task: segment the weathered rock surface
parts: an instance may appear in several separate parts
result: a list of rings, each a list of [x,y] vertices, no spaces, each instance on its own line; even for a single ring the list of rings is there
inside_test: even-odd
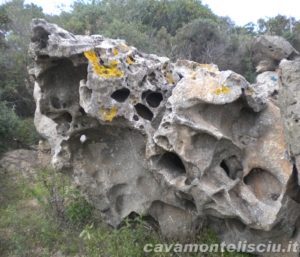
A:
[[[204,218],[210,217],[222,232],[222,237],[233,244],[241,240],[255,243],[267,243],[272,240],[286,245],[290,241],[297,240],[300,208],[299,188],[295,178],[297,171],[289,157],[279,108],[271,95],[277,90],[277,84],[270,90],[269,85],[277,76],[272,73],[256,85],[251,85],[241,76],[231,71],[219,71],[217,66],[180,60],[174,64],[167,58],[143,53],[118,41],[97,36],[75,36],[55,25],[37,19],[32,22],[33,39],[30,45],[30,53],[37,64],[31,73],[35,76],[35,96],[37,103],[35,123],[38,130],[49,142],[53,153],[52,164],[56,169],[69,175],[88,201],[101,210],[108,223],[116,227],[132,212],[145,213],[158,221],[164,234],[178,236],[186,229],[193,228]]]
[[[255,37],[255,44],[257,48],[262,54],[263,55],[271,59],[272,60],[276,60],[280,61],[285,58],[287,58],[293,54],[299,54],[299,52],[293,48],[291,44],[288,41],[281,37],[277,36],[262,35],[262,36]]]
[[[266,71],[274,71],[278,68],[279,62],[280,61],[274,60],[266,60],[259,62],[258,66],[256,68],[256,72],[259,73]]]
[[[258,75],[256,79],[256,83],[252,85],[251,86],[252,90],[254,91],[251,96],[252,98],[257,99],[268,99],[272,101],[277,105],[278,105],[278,99],[279,89],[278,80],[278,76],[277,72],[271,71],[267,71]]]
[[[300,169],[300,60],[294,61],[283,60],[280,64],[279,81],[280,91],[280,95],[279,99],[282,116],[289,152],[290,157],[295,164],[299,173]],[[300,175],[298,172],[298,180],[300,185]]]

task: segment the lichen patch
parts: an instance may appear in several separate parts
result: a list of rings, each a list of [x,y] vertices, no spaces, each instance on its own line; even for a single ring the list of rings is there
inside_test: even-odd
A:
[[[221,89],[217,89],[215,92],[216,95],[225,94],[229,94],[230,93],[230,89],[222,85]]]
[[[106,120],[108,121],[112,121],[115,116],[116,116],[117,110],[118,109],[117,106],[113,106],[112,109],[101,109],[99,112],[102,117]]]

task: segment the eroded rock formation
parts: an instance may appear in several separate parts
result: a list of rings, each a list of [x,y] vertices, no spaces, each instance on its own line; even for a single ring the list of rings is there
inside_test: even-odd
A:
[[[299,52],[295,49],[293,47],[288,41],[281,37],[278,36],[263,35],[254,37],[255,46],[258,50],[267,60],[262,60],[256,68],[256,72],[275,71],[279,66],[279,64],[282,59],[286,59],[290,58],[293,59],[294,57],[299,55]]]
[[[168,58],[141,53],[136,49],[116,40],[105,38],[99,35],[90,36],[75,36],[53,24],[37,19],[32,22],[33,37],[30,46],[30,54],[35,61],[35,67],[31,72],[36,81],[34,94],[37,102],[35,121],[37,129],[50,143],[53,155],[52,164],[56,169],[69,175],[88,201],[101,210],[108,223],[116,227],[132,212],[143,213],[156,219],[165,235],[179,236],[184,230],[194,228],[203,219],[210,217],[219,228],[221,236],[232,244],[245,239],[250,243],[275,241],[285,244],[291,240],[298,240],[298,223],[300,211],[296,167],[290,157],[287,146],[278,101],[277,73],[272,73],[267,79],[262,76],[257,85],[251,85],[241,76],[231,71],[219,71],[217,66],[179,60],[172,64]],[[283,76],[282,81],[289,80]],[[290,141],[296,140],[292,135]]]

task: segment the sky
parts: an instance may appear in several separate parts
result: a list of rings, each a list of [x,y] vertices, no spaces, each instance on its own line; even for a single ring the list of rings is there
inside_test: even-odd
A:
[[[243,26],[250,22],[256,23],[258,19],[262,18],[273,17],[277,16],[279,14],[284,15],[288,17],[290,16],[295,17],[298,21],[300,18],[300,1],[298,0],[240,0],[202,0],[202,4],[207,4],[214,13],[220,16],[228,16],[234,21],[236,25]]]
[[[202,0],[202,4],[208,5],[211,10],[216,14],[220,16],[228,16],[234,21],[236,25],[243,26],[248,23],[252,22],[256,23],[259,18],[275,17],[279,14],[284,15],[288,17],[291,16],[296,18],[296,20],[300,20],[300,1],[298,0],[231,0]],[[72,4],[73,0],[25,0],[25,3],[33,3],[37,5],[42,7],[44,12],[50,14],[60,14],[60,9],[56,7],[63,4],[67,7]],[[1,4],[8,0],[0,0]],[[65,8],[66,11],[71,9]]]

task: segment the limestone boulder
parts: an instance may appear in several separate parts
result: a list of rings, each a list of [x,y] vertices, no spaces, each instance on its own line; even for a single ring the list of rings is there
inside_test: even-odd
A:
[[[278,36],[262,35],[263,36],[258,36],[254,38],[256,48],[261,52],[263,56],[270,58],[272,60],[276,60],[280,61],[285,58],[285,59],[294,54],[298,55],[300,53],[295,49],[294,49],[290,43],[285,39],[282,37]]]
[[[300,169],[300,85],[300,60],[294,61],[283,60],[280,64],[279,78],[279,85],[280,89],[279,100],[282,117],[282,119],[284,126],[287,144],[288,144],[289,155],[291,159],[295,164],[299,173]],[[298,180],[300,185],[300,177],[298,172]]]
[[[256,85],[251,85],[240,75],[232,71],[219,71],[217,65],[203,64],[182,60],[172,63],[168,58],[142,53],[135,48],[117,40],[105,38],[100,35],[88,36],[74,36],[52,24],[36,18],[32,24],[33,38],[29,50],[36,64],[31,72],[35,77],[35,96],[37,103],[35,123],[38,130],[49,142],[53,153],[52,164],[57,170],[69,175],[73,182],[91,204],[100,210],[108,223],[116,227],[131,213],[143,213],[157,220],[164,234],[179,237],[186,230],[196,228],[201,220],[209,218],[225,233],[221,234],[234,242],[239,239],[255,242],[267,242],[276,238],[279,243],[297,239],[299,208],[298,184],[293,182],[297,171],[289,157],[280,110],[271,95],[277,90],[272,78],[279,78],[273,73]]]

